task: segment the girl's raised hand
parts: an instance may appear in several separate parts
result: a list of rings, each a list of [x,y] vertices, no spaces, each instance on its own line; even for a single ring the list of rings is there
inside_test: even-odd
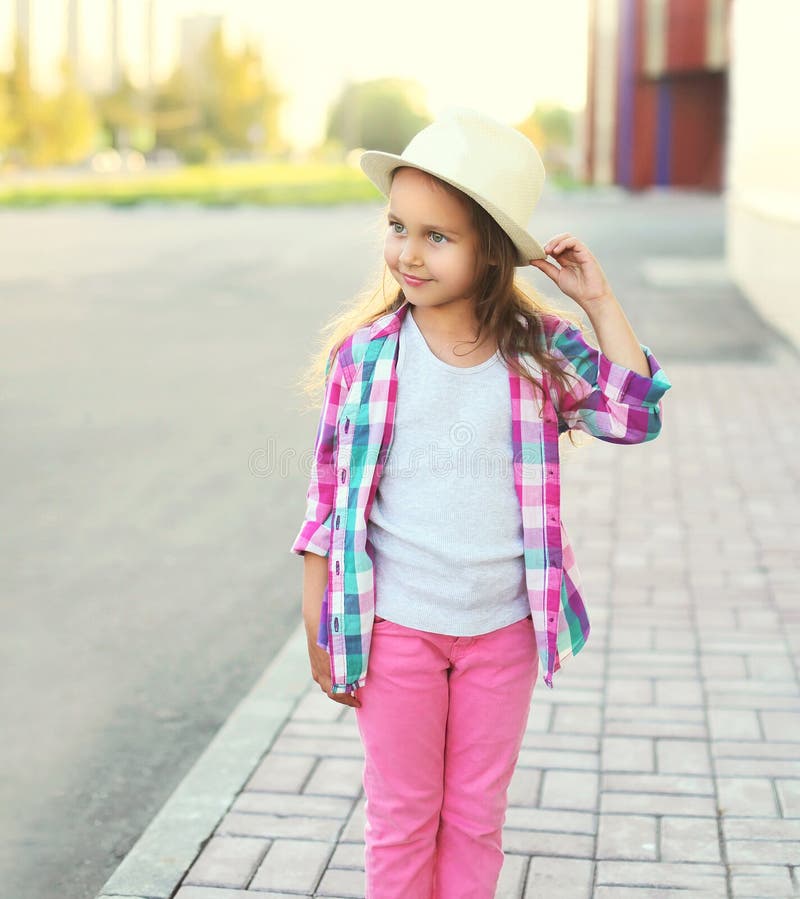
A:
[[[558,266],[544,259],[530,260],[530,264],[546,274],[558,287],[561,291],[572,299],[583,309],[588,312],[593,303],[602,302],[614,296],[610,285],[600,265],[587,246],[569,233],[563,233],[552,238],[543,248],[546,253],[556,259]]]

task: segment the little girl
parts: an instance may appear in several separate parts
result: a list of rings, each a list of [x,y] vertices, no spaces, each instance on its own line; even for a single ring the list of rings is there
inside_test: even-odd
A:
[[[383,257],[398,289],[334,320],[332,337],[317,361],[325,386],[304,523],[291,549],[304,557],[303,611],[313,678],[330,699],[354,707],[365,755],[363,782],[366,796],[365,863],[367,899],[487,899],[494,896],[503,859],[502,834],[509,785],[523,739],[539,664],[550,689],[555,671],[582,648],[590,631],[574,554],[560,517],[559,434],[577,428],[611,443],[636,444],[656,438],[661,428],[661,397],[671,385],[649,348],[639,343],[599,264],[584,243],[565,232],[540,245],[525,229],[541,193],[545,172],[537,150],[521,132],[470,109],[453,108],[414,137],[401,155],[364,151],[360,167],[388,199]],[[530,264],[542,271],[588,315],[601,349],[587,343],[580,328],[514,277],[516,268]]]

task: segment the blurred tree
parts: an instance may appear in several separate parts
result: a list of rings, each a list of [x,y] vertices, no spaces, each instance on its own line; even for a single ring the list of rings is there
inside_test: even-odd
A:
[[[515,127],[531,140],[540,152],[546,169],[549,173],[558,174],[565,173],[570,170],[569,155],[574,145],[575,135],[575,124],[574,113],[562,106],[556,104],[538,103],[529,117]]]
[[[146,126],[149,117],[144,96],[129,79],[127,73],[123,72],[117,89],[98,96],[96,100],[99,116],[110,138],[109,143],[116,149],[128,149],[131,145],[131,135]]]
[[[189,68],[176,69],[168,81],[157,93],[154,106],[158,143],[173,149],[189,162],[204,162],[219,156],[224,150],[281,152],[285,146],[278,129],[278,113],[285,96],[272,84],[272,78],[266,74],[260,53],[249,44],[239,51],[228,50],[221,27],[214,31],[199,57]]]
[[[44,129],[44,146],[39,149],[39,155],[49,163],[76,163],[86,158],[96,148],[100,135],[101,122],[90,96],[81,87],[71,61],[65,59],[61,65],[61,88],[58,94],[45,102]]]
[[[41,110],[41,99],[34,89],[30,77],[29,57],[28,50],[22,41],[18,37],[14,43],[12,67],[5,78],[6,102],[8,113],[7,138],[10,158],[16,162],[28,162],[40,137],[40,132],[37,119]]]
[[[433,120],[428,110],[423,89],[417,82],[396,78],[384,78],[369,81],[346,84],[329,112],[325,138],[331,143],[337,142],[347,151],[358,147],[374,149],[392,153],[401,153],[412,136]]]
[[[206,152],[212,156],[219,148],[206,146],[205,150],[198,150],[198,140],[196,136],[200,132],[202,120],[200,106],[190,87],[188,74],[182,68],[176,68],[165,83],[157,87],[153,101],[153,122],[155,130],[157,146],[174,150],[184,159],[190,156],[194,159]]]
[[[248,44],[239,52],[229,51],[225,45],[222,29],[218,27],[212,35],[203,54],[203,75],[200,94],[206,128],[227,148],[242,150],[280,144],[277,133],[268,133],[267,124],[277,124],[277,110],[284,97],[270,82],[266,75],[260,52]]]
[[[12,103],[10,87],[10,74],[0,71],[0,161],[6,155],[13,142],[16,132],[16,126],[12,113]]]

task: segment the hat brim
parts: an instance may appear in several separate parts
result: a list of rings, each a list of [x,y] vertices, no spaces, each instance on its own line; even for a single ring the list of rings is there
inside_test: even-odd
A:
[[[400,166],[408,166],[428,173],[450,184],[469,196],[485,209],[508,235],[516,247],[518,255],[516,266],[528,266],[533,259],[545,259],[547,255],[538,241],[495,206],[481,196],[432,169],[412,163],[400,156],[381,151],[367,150],[362,153],[359,163],[362,170],[384,196],[389,197],[391,185],[391,173]]]

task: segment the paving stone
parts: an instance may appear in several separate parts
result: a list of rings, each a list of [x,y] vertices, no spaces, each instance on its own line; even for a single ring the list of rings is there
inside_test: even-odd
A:
[[[759,713],[764,731],[764,735],[767,740],[791,741],[800,742],[800,712],[781,712],[764,710]]]
[[[797,842],[799,851],[800,849],[800,820],[794,819],[787,820],[776,818],[746,818],[730,817],[723,820],[722,824],[725,840],[749,839],[772,840],[778,841]],[[796,861],[800,864],[800,850]]]
[[[595,707],[579,706],[568,707],[564,706],[554,707],[552,730],[558,732],[580,734],[597,734],[601,733],[602,719],[601,710]]]
[[[604,773],[601,778],[601,788],[605,791],[615,791],[675,794],[675,795],[713,797],[715,793],[713,778],[700,776],[677,774]]]
[[[525,886],[525,881],[530,860],[527,856],[510,854],[506,853],[498,880],[494,899],[521,899]]]
[[[753,711],[708,708],[708,721],[711,738],[715,740],[732,739],[746,739],[761,740],[762,736],[758,713]]]
[[[704,702],[703,689],[693,672],[692,678],[676,679],[658,678],[654,679],[655,703],[662,706],[702,706]]]
[[[350,740],[360,743],[360,735],[354,717],[343,720],[325,721],[319,722],[300,720],[302,721],[289,720],[282,731],[282,735],[293,737],[316,737],[345,740]]]
[[[555,710],[555,706],[541,704],[537,702],[537,691],[535,687],[533,700],[526,726],[526,732],[546,732],[550,730]],[[596,710],[599,715],[599,710]]]
[[[251,812],[284,816],[299,816],[343,819],[350,814],[353,804],[352,799],[313,795],[301,795],[245,791],[239,795],[231,807],[232,812]]]
[[[629,887],[614,885],[612,886],[597,886],[592,895],[592,899],[675,899],[676,890],[671,887],[658,888],[653,886],[639,887]],[[694,887],[691,892],[692,899],[718,899],[727,898],[727,894],[718,887],[706,889]]]
[[[717,783],[718,803],[721,815],[748,815],[756,817],[772,817],[780,814],[776,800],[772,782],[766,778],[724,777],[719,777]]]
[[[788,697],[794,700],[796,707],[798,693],[797,684],[794,678],[779,680],[748,677],[739,679],[728,678],[716,679],[706,679],[705,688],[710,695],[718,692],[727,693],[734,691],[746,697],[753,696]]]
[[[326,757],[358,758],[363,756],[363,749],[359,741],[347,738],[325,738],[317,736],[294,736],[287,734],[281,734],[273,744],[271,752],[293,756],[298,755]]]
[[[599,826],[597,848],[597,859],[630,859],[653,860],[657,859],[656,817],[618,814],[599,815]]]
[[[796,712],[800,706],[797,695],[763,694],[756,693],[744,694],[738,691],[732,692],[724,690],[708,691],[708,706],[720,708],[733,708],[749,710],[771,710],[789,712]]]
[[[534,768],[551,768],[556,767],[563,770],[596,770],[599,765],[599,753],[593,752],[572,752],[564,750],[555,751],[551,749],[538,748],[534,749],[521,748],[517,763],[519,767]]]
[[[265,890],[312,893],[320,879],[334,848],[335,844],[309,840],[297,840],[279,839],[274,841],[254,876],[250,886],[252,890]]]
[[[304,793],[356,798],[362,790],[363,766],[363,759],[354,760],[335,758],[324,758],[320,762],[306,786]]]
[[[503,847],[505,851],[517,854],[580,857],[590,859],[594,857],[594,836],[576,834],[570,835],[567,840],[562,832],[557,832],[522,830],[506,827],[503,832]]]
[[[309,839],[326,841],[335,840],[342,826],[342,822],[336,819],[293,816],[282,817],[274,815],[248,814],[228,812],[217,827],[217,834],[222,835],[263,837],[272,839],[285,838]]]
[[[591,899],[594,864],[591,860],[557,857],[538,856],[531,858],[525,890],[524,899],[580,899]]]
[[[258,838],[230,837],[214,836],[208,842],[184,878],[184,883],[194,885],[208,885],[241,889],[246,887],[258,865],[271,844],[269,840]]]
[[[606,693],[606,699],[608,703],[617,704],[637,704],[648,705],[653,703],[654,697],[653,682],[649,679],[638,679],[612,682],[607,684]]]
[[[683,815],[699,817],[709,817],[716,814],[716,801],[711,797],[692,797],[679,795],[613,792],[602,792],[600,798],[600,811],[603,815],[611,813],[624,813],[649,815],[666,814]]]
[[[597,861],[596,887],[669,888],[673,890],[692,890],[691,895],[705,894],[722,897],[726,896],[725,870],[722,865],[700,864],[683,864],[663,862],[611,861]]]
[[[567,834],[594,834],[597,826],[596,815],[587,812],[565,811],[543,808],[521,808],[509,807],[506,813],[505,824],[508,828],[536,830],[559,832]]]
[[[705,679],[716,678],[742,678],[747,676],[747,670],[743,656],[725,654],[721,655],[714,655],[704,652],[698,657],[702,674]]]
[[[711,754],[717,759],[732,758],[753,760],[756,759],[775,759],[795,761],[800,757],[800,745],[792,741],[773,740],[768,741],[760,740],[715,740],[710,743]]]
[[[332,700],[316,685],[306,693],[293,711],[291,718],[293,722],[308,720],[316,722],[337,720],[341,712],[340,704]]]
[[[308,756],[294,756],[282,755],[270,752],[263,759],[250,779],[246,784],[245,789],[250,790],[262,790],[292,793],[299,792],[316,764],[316,758]]]
[[[356,870],[329,868],[324,875],[315,896],[324,897],[337,897],[363,899],[365,892],[365,876],[364,872]]]
[[[711,774],[711,765],[707,743],[698,741],[678,740],[663,739],[656,742],[656,755],[658,771],[662,773],[672,773],[706,775]]]
[[[541,685],[537,683],[532,704],[546,705],[550,704],[559,706],[568,705],[581,705],[600,706],[603,702],[603,694],[601,688],[589,689],[579,689],[571,686],[562,680],[556,691],[551,691],[546,688],[540,689]]]
[[[661,819],[660,836],[660,860],[667,862],[721,862],[719,842],[717,818],[697,818],[665,816]]]
[[[769,840],[726,840],[726,850],[728,862],[732,864],[764,864],[785,865],[796,864],[799,858],[797,841],[778,842]]]
[[[253,893],[241,890],[198,886],[188,886],[180,888],[173,899],[252,899],[256,897],[260,899],[301,899],[312,895],[308,893],[303,893],[263,892]],[[135,897],[123,897],[123,899],[135,899]]]
[[[543,749],[553,752],[568,751],[597,753],[600,749],[600,741],[598,737],[593,735],[583,735],[556,733],[541,733],[529,731],[524,736],[522,746],[529,749]]]
[[[364,870],[365,852],[365,843],[354,843],[340,842],[337,847],[332,856],[329,863],[329,867],[338,868],[352,868]]]
[[[543,772],[541,770],[517,767],[514,772],[507,793],[509,806],[537,806],[540,786]]]
[[[766,658],[762,657],[758,660],[757,667],[760,678],[769,679],[784,680],[791,679],[794,675],[793,657],[788,654],[780,654],[774,651]],[[792,602],[797,602],[794,598]]]
[[[544,773],[541,803],[542,807],[595,811],[597,807],[597,802],[599,779],[597,774],[588,772],[550,770]]]
[[[602,747],[601,766],[604,771],[615,771],[628,772],[632,771],[651,772],[655,771],[655,756],[653,740],[645,738],[604,736],[602,740]]]
[[[356,804],[350,817],[341,835],[341,840],[357,842],[363,842],[365,834],[365,806],[366,800],[362,797]]]
[[[735,899],[763,899],[768,896],[774,899],[786,897],[796,897],[800,894],[800,890],[793,885],[789,867],[784,867],[761,865],[742,865],[734,864],[730,866],[732,894]]]
[[[800,779],[776,779],[775,784],[779,799],[782,815],[787,818],[800,818]]]
[[[769,778],[800,778],[800,758],[793,760],[786,759],[754,758],[719,758],[715,760],[715,766],[717,773],[720,777],[731,776],[761,776]]]

